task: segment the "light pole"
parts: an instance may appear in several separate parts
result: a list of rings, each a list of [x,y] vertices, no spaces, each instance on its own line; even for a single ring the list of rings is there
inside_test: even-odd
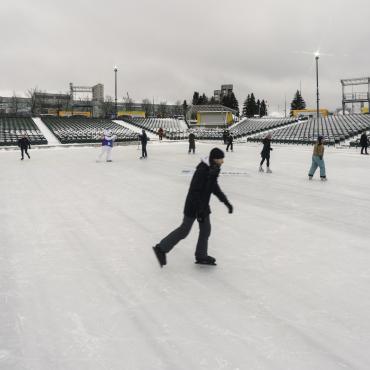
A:
[[[317,93],[316,91],[317,97],[317,121],[319,118],[319,85],[318,68],[318,64],[319,56],[320,56],[319,52],[317,52],[315,53],[316,67],[316,87]]]
[[[115,118],[117,118],[117,75],[118,67],[116,66],[114,66],[115,80]]]

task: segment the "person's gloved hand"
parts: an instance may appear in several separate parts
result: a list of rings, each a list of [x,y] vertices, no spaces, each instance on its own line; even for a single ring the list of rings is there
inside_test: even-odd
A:
[[[199,223],[203,223],[205,220],[206,215],[204,211],[198,211],[196,216],[197,220]]]
[[[233,207],[230,203],[226,203],[226,205],[228,209],[229,214],[232,214],[233,212]]]

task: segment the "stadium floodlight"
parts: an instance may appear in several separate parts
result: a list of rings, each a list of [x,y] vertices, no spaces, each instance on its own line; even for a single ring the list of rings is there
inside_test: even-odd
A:
[[[318,62],[320,55],[321,54],[317,51],[315,54],[316,68],[316,86],[317,104],[316,112],[317,114],[317,121],[319,118],[319,85],[318,68]]]
[[[118,68],[115,64],[113,71],[114,69],[115,77],[115,118],[117,118],[117,112],[118,114],[117,109],[117,76]]]

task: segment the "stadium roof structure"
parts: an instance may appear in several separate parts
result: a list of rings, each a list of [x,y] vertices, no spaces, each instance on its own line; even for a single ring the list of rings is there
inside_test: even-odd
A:
[[[370,82],[370,78],[368,77],[364,77],[366,78],[359,78],[343,79],[341,80],[341,84],[344,86],[360,85],[369,84]]]
[[[236,115],[237,111],[219,104],[213,104],[211,105],[192,105],[190,108],[190,112],[192,113],[196,113],[200,112],[207,113],[211,112],[214,113],[218,113],[231,112]]]

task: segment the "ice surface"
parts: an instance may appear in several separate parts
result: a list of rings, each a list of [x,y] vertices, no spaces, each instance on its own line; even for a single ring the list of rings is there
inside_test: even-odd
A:
[[[212,232],[208,252],[217,258],[218,267],[197,266],[192,261],[198,227],[168,255],[168,265],[160,270],[151,247],[181,222],[184,201],[191,176],[181,170],[192,170],[213,145],[197,143],[197,155],[187,155],[187,143],[155,143],[148,145],[149,160],[138,160],[141,153],[135,145],[113,148],[113,163],[94,163],[100,148],[77,148],[42,150],[31,150],[31,160],[20,161],[18,151],[0,151],[0,221],[0,369],[9,370],[91,370],[112,369],[147,370],[240,369],[306,370],[370,369],[370,303],[369,158],[354,151],[327,149],[326,159],[329,182],[307,181],[307,172],[310,165],[311,147],[275,147],[270,161],[273,174],[257,173],[260,147],[256,145],[235,145],[235,152],[227,154],[223,170],[249,174],[221,176],[218,182],[236,209],[231,216],[217,199],[212,200]]]

